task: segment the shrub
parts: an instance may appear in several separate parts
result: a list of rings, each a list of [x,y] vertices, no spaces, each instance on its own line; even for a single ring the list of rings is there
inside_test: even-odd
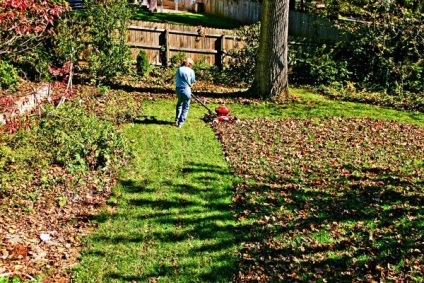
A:
[[[301,52],[296,55],[296,60],[293,64],[293,71],[297,74],[302,74],[303,78],[303,81],[314,85],[324,85],[338,83],[342,85],[345,82],[349,81],[351,73],[348,69],[348,63],[343,60],[337,60],[337,50],[325,44],[321,46],[317,46],[313,48],[309,48],[310,52]]]
[[[13,60],[14,64],[19,71],[20,76],[25,78],[29,80],[37,81],[50,80],[50,75],[48,71],[50,56],[49,52],[45,48],[44,46],[38,46],[34,47],[30,53],[17,54]]]
[[[149,60],[147,54],[144,50],[140,50],[138,54],[136,59],[136,63],[137,71],[139,75],[144,76],[149,73],[150,67],[150,66]]]
[[[347,67],[352,74],[350,79],[363,89],[371,89],[385,92],[395,95],[401,95],[405,92],[416,93],[422,93],[424,89],[423,78],[423,68],[422,51],[424,47],[424,40],[419,35],[422,31],[423,13],[415,1],[401,1],[402,5],[397,1],[370,2],[365,5],[361,2],[353,1],[342,1],[344,4],[334,5],[326,5],[320,12],[329,17],[336,19],[343,19],[343,17],[352,17],[358,21],[337,20],[338,27],[348,40],[340,42],[337,47],[338,56],[332,58],[336,62],[348,62]]]
[[[252,25],[239,28],[236,32],[239,37],[244,40],[245,44],[240,50],[230,50],[227,54],[229,57],[228,67],[224,68],[223,78],[228,84],[233,85],[241,84],[245,83],[249,84],[253,82],[254,76],[254,72],[256,65],[256,60],[259,44],[260,24],[258,23]]]
[[[118,133],[113,125],[109,122],[100,120],[93,114],[87,115],[85,110],[68,103],[58,109],[49,109],[46,117],[40,122],[39,134],[44,137],[45,147],[49,146],[55,164],[65,166],[74,171],[83,171],[89,169],[94,169],[103,168],[114,163],[123,151],[125,144],[123,137]]]
[[[89,62],[87,64],[81,64],[80,68],[88,78],[95,84],[106,83],[112,83],[117,77],[131,73],[132,64],[131,55],[129,47],[126,43],[127,30],[131,13],[131,9],[126,0],[119,0],[115,1],[85,1],[85,11],[82,13],[67,14],[67,17],[60,20],[57,25],[55,37],[52,43],[55,56],[54,61],[56,65],[61,66],[66,62],[72,61],[75,65],[78,60]]]
[[[131,12],[127,0],[119,0],[115,1],[86,1],[86,24],[88,28],[88,33],[93,52],[88,56],[89,66],[89,71],[95,83],[102,81],[106,83],[113,82],[113,79],[118,76],[129,74],[132,66],[130,50],[126,42],[126,38]]]
[[[5,61],[0,61],[0,89],[10,88],[13,89],[15,88],[18,82],[19,77],[16,68],[7,62]]]
[[[170,57],[170,67],[172,68],[176,68],[180,66],[183,62],[183,61],[187,59],[187,55],[183,52],[178,52]]]

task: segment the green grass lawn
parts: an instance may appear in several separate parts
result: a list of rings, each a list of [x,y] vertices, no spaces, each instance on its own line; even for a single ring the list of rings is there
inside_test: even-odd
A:
[[[173,125],[175,100],[147,100],[142,104],[145,117],[125,126],[125,133],[132,142],[134,161],[122,174],[109,210],[98,217],[99,229],[89,238],[79,266],[75,272],[76,282],[232,282],[243,279],[247,282],[346,282],[363,282],[385,278],[386,282],[394,282],[403,276],[413,283],[424,278],[417,267],[422,260],[423,219],[422,186],[422,137],[412,135],[422,133],[424,114],[394,110],[362,104],[332,101],[302,90],[292,90],[300,99],[283,105],[261,104],[228,104],[234,115],[248,122],[238,125],[222,125],[220,140],[216,139],[212,128],[201,120],[207,110],[193,101],[187,123],[180,130]],[[220,142],[225,145],[226,158],[223,153]],[[257,117],[269,117],[261,121]]]
[[[171,122],[174,118],[174,101],[144,102],[143,111],[146,115],[154,115],[156,120],[146,119],[126,126],[125,131],[129,139],[133,141],[133,152],[135,156],[132,166],[123,172],[116,193],[118,204],[115,212],[104,216],[99,230],[90,238],[79,269],[77,282],[229,282],[237,269],[235,258],[237,246],[235,229],[236,223],[231,209],[232,179],[219,144],[209,126],[197,118],[201,114],[202,110],[194,106],[190,114],[190,119],[183,129],[176,128]]]
[[[196,26],[200,25],[204,27],[216,28],[227,29],[232,29],[237,28],[243,25],[243,24],[236,20],[217,16],[216,15],[196,13],[187,12],[179,13],[159,13],[161,12],[151,13],[141,8],[137,8],[133,15],[131,19],[136,20],[147,21],[164,23],[186,25]]]

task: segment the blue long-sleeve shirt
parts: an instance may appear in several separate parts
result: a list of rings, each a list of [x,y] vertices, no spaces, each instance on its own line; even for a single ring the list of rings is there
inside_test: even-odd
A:
[[[190,68],[186,66],[183,66],[179,67],[176,73],[176,87],[179,88],[192,87],[192,85],[195,81],[195,75],[194,71]]]

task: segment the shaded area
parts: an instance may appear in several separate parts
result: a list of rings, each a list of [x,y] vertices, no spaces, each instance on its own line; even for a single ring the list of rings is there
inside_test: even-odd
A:
[[[155,117],[157,116],[140,116],[134,119],[133,118],[133,123],[140,124],[148,124],[165,125],[175,125],[174,123],[170,121],[159,120]]]

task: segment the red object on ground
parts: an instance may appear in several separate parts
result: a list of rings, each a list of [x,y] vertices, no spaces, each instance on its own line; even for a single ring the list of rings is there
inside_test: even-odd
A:
[[[229,114],[230,113],[230,109],[225,106],[221,106],[217,108],[216,107],[216,112],[218,116],[224,116]]]
[[[229,117],[224,115],[221,115],[217,117],[218,121],[221,122],[228,122],[229,121]]]

